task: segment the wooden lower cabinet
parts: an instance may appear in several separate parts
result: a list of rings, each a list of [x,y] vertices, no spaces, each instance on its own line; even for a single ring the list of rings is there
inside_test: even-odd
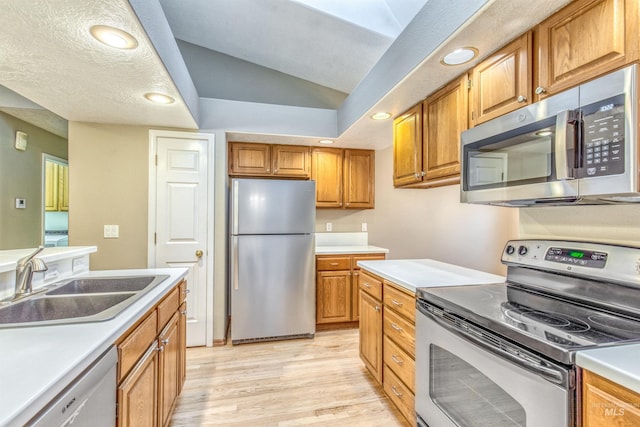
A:
[[[388,397],[411,425],[416,425],[415,406],[415,295],[402,287],[364,270],[360,272],[360,308],[361,312],[360,329],[360,356],[368,370],[377,382],[381,384]]]
[[[186,354],[186,303],[180,298],[183,281],[171,291],[135,325],[117,341],[119,358],[118,365],[118,385],[117,394],[119,427],[158,426],[167,426],[184,381]]]
[[[323,330],[341,327],[356,327],[360,317],[358,282],[360,270],[356,263],[361,260],[385,260],[385,253],[372,253],[368,254],[316,255],[316,324],[318,328]]]
[[[582,370],[582,427],[603,427],[607,426],[626,427],[635,427],[640,426],[640,393],[628,389],[589,371]]]

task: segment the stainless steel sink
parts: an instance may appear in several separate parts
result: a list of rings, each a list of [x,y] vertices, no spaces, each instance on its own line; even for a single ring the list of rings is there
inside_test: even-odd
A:
[[[103,321],[114,317],[158,284],[166,279],[168,275],[152,276],[94,277],[73,279],[52,284],[43,290],[28,297],[0,305],[0,328],[34,326]]]
[[[144,289],[155,281],[158,282],[169,276],[127,276],[123,277],[80,278],[58,283],[54,289],[46,292],[47,295],[85,294],[92,293],[121,292],[137,292]]]

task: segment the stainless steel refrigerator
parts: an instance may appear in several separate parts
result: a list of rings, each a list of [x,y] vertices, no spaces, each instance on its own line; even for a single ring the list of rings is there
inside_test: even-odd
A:
[[[307,337],[314,337],[315,330],[315,182],[294,180],[231,179],[230,226],[230,267],[231,339],[233,344],[248,342]]]

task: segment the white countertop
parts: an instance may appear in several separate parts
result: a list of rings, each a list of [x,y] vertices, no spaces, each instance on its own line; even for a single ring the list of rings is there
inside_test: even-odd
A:
[[[576,354],[576,364],[581,367],[610,380],[640,394],[640,344],[623,345],[578,351]]]
[[[389,253],[388,249],[370,245],[339,245],[335,246],[316,246],[315,251],[316,255],[345,254],[353,254],[376,253]]]
[[[75,247],[48,247],[36,256],[46,262],[44,263],[51,263],[64,258],[71,258],[97,252],[97,246],[81,246]],[[17,265],[17,260],[33,252],[37,248],[29,248],[25,249],[20,249],[4,250],[0,251],[0,273],[15,270]]]
[[[159,284],[111,320],[91,323],[19,328],[0,328],[0,426],[21,426],[50,401],[97,358],[103,353],[142,315],[161,299],[168,290],[187,274],[187,269],[181,268],[93,271],[82,274],[82,277],[96,276],[149,275],[167,274],[169,278]]]
[[[358,266],[376,275],[402,286],[413,293],[420,287],[434,287],[494,283],[505,283],[505,277],[429,259],[404,259],[400,260],[387,260],[359,261]]]

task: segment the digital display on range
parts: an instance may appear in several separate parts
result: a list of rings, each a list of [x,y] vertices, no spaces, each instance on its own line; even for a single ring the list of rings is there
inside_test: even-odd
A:
[[[545,260],[566,264],[595,268],[604,268],[607,262],[608,254],[604,252],[596,251],[580,250],[564,248],[550,247],[545,256]]]

